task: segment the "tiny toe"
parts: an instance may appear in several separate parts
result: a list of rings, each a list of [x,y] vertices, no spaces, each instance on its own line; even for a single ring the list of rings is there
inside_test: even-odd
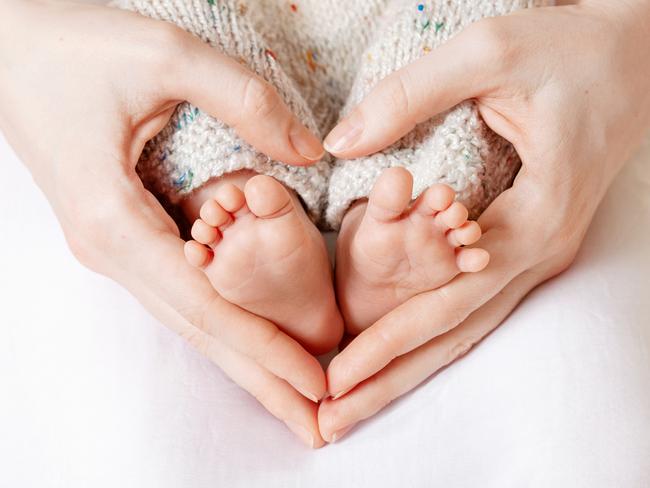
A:
[[[215,198],[217,202],[223,209],[232,214],[237,213],[245,208],[246,204],[246,200],[243,191],[237,186],[231,183],[227,183],[220,187],[217,191]]]
[[[468,217],[468,212],[465,206],[458,202],[454,202],[445,210],[436,215],[436,222],[447,228],[454,229],[458,228],[466,222]]]
[[[432,215],[440,211],[447,209],[452,203],[455,197],[455,193],[453,189],[447,185],[443,184],[435,184],[430,187],[421,195],[416,204],[416,210],[421,213],[428,215]]]
[[[248,207],[253,214],[260,218],[276,218],[286,214],[294,209],[292,199],[287,189],[279,182],[270,176],[262,175],[257,175],[247,181],[244,191],[246,200]]]
[[[472,248],[470,249],[462,248],[456,251],[456,262],[460,271],[465,272],[477,272],[483,270],[488,265],[490,257],[488,252],[486,250],[478,248]]]
[[[460,227],[449,232],[447,236],[450,244],[455,247],[463,245],[470,245],[475,243],[480,239],[482,232],[478,223],[474,221],[468,221]]]
[[[192,266],[199,267],[203,267],[210,263],[213,255],[212,251],[196,241],[189,241],[185,243],[184,250],[185,256],[187,260]]]
[[[412,191],[413,179],[411,173],[404,168],[397,167],[387,169],[380,175],[370,193],[368,203],[367,211],[374,218],[381,221],[388,221],[396,219],[401,216],[410,204],[412,197]]]
[[[217,228],[225,226],[232,221],[232,217],[215,199],[208,199],[202,206],[199,213],[201,219],[208,225]]]
[[[217,228],[209,225],[202,220],[198,218],[193,225],[191,231],[191,236],[197,241],[202,244],[209,245],[215,243],[219,238],[219,232]]]

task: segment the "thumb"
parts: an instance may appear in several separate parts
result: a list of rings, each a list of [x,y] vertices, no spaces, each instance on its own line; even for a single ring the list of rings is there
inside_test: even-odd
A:
[[[425,121],[465,100],[479,95],[487,89],[486,85],[492,78],[487,71],[488,66],[496,64],[489,61],[493,34],[487,32],[485,20],[469,27],[443,45],[381,80],[357,107],[332,130],[326,138],[324,145],[327,151],[341,158],[354,158],[373,153],[385,148],[409,132],[418,124]]]
[[[186,100],[236,130],[237,134],[261,152],[276,160],[292,165],[309,165],[321,158],[324,152],[320,139],[310,132],[289,109],[273,86],[238,62],[191,35],[182,31],[183,40],[181,44],[183,50],[180,65],[169,73],[167,95],[174,100]]]

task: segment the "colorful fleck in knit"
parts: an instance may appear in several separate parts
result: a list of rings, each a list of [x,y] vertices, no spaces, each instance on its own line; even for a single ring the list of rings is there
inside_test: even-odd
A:
[[[324,135],[385,76],[434,49],[470,23],[485,17],[503,15],[522,8],[553,4],[551,0],[296,0],[115,0],[112,4],[161,20],[172,22],[243,63],[275,86],[287,104],[308,128],[318,135]],[[146,186],[175,203],[211,179],[240,169],[251,169],[274,177],[296,191],[315,220],[326,219],[327,224],[336,230],[350,203],[367,195],[383,169],[394,166],[405,166],[414,176],[414,197],[433,183],[444,182],[456,190],[458,199],[467,205],[473,217],[479,215],[495,197],[510,185],[521,163],[513,147],[494,133],[483,123],[473,102],[466,102],[423,124],[386,150],[361,159],[332,161],[327,157],[309,168],[288,166],[270,159],[239,138],[232,129],[187,103],[180,105],[166,128],[146,146],[137,168]]]

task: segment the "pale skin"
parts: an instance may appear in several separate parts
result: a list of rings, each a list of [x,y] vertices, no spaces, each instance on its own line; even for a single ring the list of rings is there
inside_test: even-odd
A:
[[[195,219],[191,232],[194,239],[185,245],[185,254],[189,263],[203,270],[214,287],[224,298],[246,310],[270,320],[300,342],[312,354],[325,354],[337,346],[343,333],[343,323],[336,304],[329,259],[323,237],[307,215],[295,194],[271,177],[246,172],[230,175],[211,182],[186,200],[184,207],[189,219]]]
[[[524,164],[512,188],[498,197],[478,220],[484,233],[479,245],[490,254],[490,265],[478,274],[461,274],[444,286],[412,297],[361,333],[330,364],[327,373],[329,390],[336,399],[323,401],[318,414],[323,439],[334,441],[346,434],[357,422],[371,416],[443,367],[461,356],[499,324],[532,288],[565,270],[573,260],[597,206],[615,176],[650,128],[650,59],[646,54],[650,48],[650,3],[644,0],[597,0],[559,7],[523,11],[514,15],[477,22],[437,50],[383,80],[345,121],[341,122],[325,140],[325,147],[340,157],[351,158],[372,153],[392,143],[418,123],[467,99],[475,99],[487,125],[514,144]]]
[[[286,163],[308,164],[322,154],[321,145],[303,130],[272,90],[241,68],[173,27],[121,12],[64,2],[6,1],[0,4],[0,126],[52,204],[76,256],[88,266],[115,279],[134,293],[158,318],[192,342],[313,448],[340,438],[358,421],[368,417],[461,355],[497,325],[533,287],[567,268],[608,185],[650,125],[650,102],[647,90],[650,60],[639,54],[648,50],[650,7],[646,1],[588,1],[576,6],[538,10],[477,23],[440,48],[379,84],[348,121],[339,125],[325,142],[337,156],[356,157],[384,148],[419,123],[467,98],[475,98],[487,123],[516,146],[525,164],[513,187],[494,202],[479,221],[485,234],[479,245],[492,256],[489,267],[477,274],[462,273],[441,287],[415,294],[367,328],[330,364],[326,380],[316,360],[272,322],[225,301],[201,271],[187,265],[176,226],[138,180],[133,169],[144,142],[164,126],[179,100],[188,100],[235,127],[243,138],[273,157]],[[345,224],[354,236],[373,207],[371,203],[359,202],[348,214]],[[353,255],[352,238],[349,247],[339,246],[338,255]],[[315,403],[327,390],[339,399]],[[364,317],[357,328],[363,329],[371,319]],[[185,70],[176,60],[190,58]],[[348,146],[337,144],[345,133]],[[464,242],[452,239],[451,249]],[[391,119],[390,125],[373,125]]]
[[[315,355],[329,352],[339,343],[343,330],[343,322],[336,303],[327,252],[322,235],[309,219],[295,194],[271,177],[241,172],[216,179],[188,198],[183,206],[188,217],[193,220],[192,240],[185,245],[185,254],[189,263],[203,270],[221,296],[244,309],[273,321]],[[348,331],[358,333],[386,313],[415,295],[442,285],[462,271],[481,271],[490,259],[485,250],[460,248],[465,244],[474,244],[482,234],[477,222],[467,222],[468,210],[461,204],[454,201],[454,191],[446,185],[434,185],[411,204],[412,178],[404,168],[391,168],[378,179],[361,214],[359,206],[352,210],[341,233],[337,269],[337,294]]]
[[[203,273],[186,263],[178,227],[138,179],[135,166],[145,142],[165,126],[178,103],[185,99],[236,128],[241,137],[276,159],[290,164],[309,165],[324,153],[320,141],[306,130],[282,102],[274,89],[237,63],[174,26],[115,9],[66,1],[3,0],[0,4],[0,129],[23,161],[53,207],[74,255],[89,268],[108,276],[127,288],[162,322],[188,340],[290,428],[309,447],[323,446],[317,423],[318,400],[326,394],[325,375],[318,361],[294,340],[269,321],[233,305],[218,294]]]

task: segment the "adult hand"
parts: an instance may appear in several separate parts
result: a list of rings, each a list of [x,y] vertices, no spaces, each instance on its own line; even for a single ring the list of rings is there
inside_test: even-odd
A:
[[[87,266],[120,282],[145,304],[161,320],[189,340],[314,448],[323,444],[317,425],[317,401],[325,392],[325,376],[318,362],[273,324],[233,306],[218,296],[202,273],[186,264],[178,228],[152,195],[145,190],[134,169],[145,143],[166,125],[178,103],[186,100],[234,127],[243,138],[273,158],[292,164],[311,164],[310,159],[301,155],[322,153],[321,143],[296,119],[269,85],[229,58],[176,27],[120,10],[63,1],[4,0],[0,5],[0,127],[52,205],[75,256]]]
[[[348,159],[375,152],[394,142],[418,124],[466,99],[475,99],[483,119],[491,128],[514,144],[524,164],[511,189],[499,196],[479,219],[485,234],[479,245],[491,253],[490,266],[478,274],[463,274],[441,288],[418,295],[391,312],[361,334],[331,362],[327,373],[329,390],[336,399],[323,402],[318,416],[324,440],[338,439],[355,423],[372,415],[463,354],[501,322],[531,289],[567,268],[575,256],[594,213],[612,180],[650,126],[650,58],[645,54],[650,48],[650,4],[644,0],[593,0],[574,5],[522,11],[510,16],[484,20],[470,26],[443,46],[383,80],[351,114],[326,138],[326,147],[336,147],[337,139],[347,138],[348,145],[335,155]]]

